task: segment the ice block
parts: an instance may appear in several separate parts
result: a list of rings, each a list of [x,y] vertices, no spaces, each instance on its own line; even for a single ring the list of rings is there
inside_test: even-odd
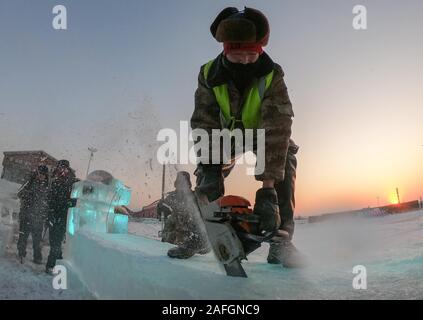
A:
[[[68,210],[68,232],[71,236],[81,228],[86,228],[94,232],[109,233],[127,233],[128,216],[121,214],[115,214],[115,207],[129,204],[131,196],[131,190],[120,181],[105,171],[98,170],[91,173],[86,180],[75,183],[72,189],[71,198],[78,200],[76,206]]]

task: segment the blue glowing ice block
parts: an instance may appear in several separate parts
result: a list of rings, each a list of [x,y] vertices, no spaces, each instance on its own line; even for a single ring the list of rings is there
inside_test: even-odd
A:
[[[81,228],[85,228],[95,232],[108,233],[127,233],[128,227],[128,216],[115,213],[115,207],[129,204],[131,196],[131,190],[125,186],[122,182],[114,178],[108,173],[104,171],[94,171],[88,176],[86,180],[75,183],[72,189],[71,198],[77,199],[76,206],[68,210],[68,232],[71,236]]]

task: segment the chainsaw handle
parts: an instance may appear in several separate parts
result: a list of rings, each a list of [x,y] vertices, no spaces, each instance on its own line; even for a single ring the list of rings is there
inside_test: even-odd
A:
[[[258,215],[254,214],[248,214],[236,213],[225,211],[216,211],[218,212],[214,212],[214,217],[219,218],[230,220],[237,222],[245,222],[257,224],[260,222],[260,218]]]

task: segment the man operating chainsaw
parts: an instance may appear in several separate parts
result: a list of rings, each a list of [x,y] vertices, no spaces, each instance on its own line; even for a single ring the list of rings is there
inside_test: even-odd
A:
[[[201,67],[198,79],[198,87],[195,94],[195,108],[191,120],[192,129],[204,129],[211,135],[213,129],[242,129],[265,129],[264,171],[254,177],[262,183],[262,188],[257,191],[255,201],[254,212],[259,218],[259,229],[261,233],[283,230],[279,234],[283,235],[281,241],[271,243],[267,261],[273,264],[281,264],[285,267],[301,267],[305,265],[304,257],[291,242],[294,231],[294,192],[296,172],[296,153],[298,148],[290,138],[293,112],[281,66],[274,62],[262,49],[268,43],[270,31],[268,20],[260,11],[248,7],[241,11],[229,6],[220,13],[210,27],[212,35],[218,42],[223,43],[223,52]],[[230,164],[220,163],[199,163],[196,170],[197,182],[196,191],[206,195],[209,201],[213,201],[224,195],[224,178],[228,176],[235,163],[236,154],[232,154],[233,158]],[[256,153],[257,149],[251,151]]]

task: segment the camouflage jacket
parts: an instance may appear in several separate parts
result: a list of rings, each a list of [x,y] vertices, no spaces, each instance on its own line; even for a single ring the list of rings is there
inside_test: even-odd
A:
[[[284,170],[291,132],[293,112],[291,102],[288,95],[288,90],[283,78],[284,73],[280,65],[274,63],[265,52],[259,58],[260,67],[255,76],[259,78],[274,70],[273,80],[271,85],[265,93],[262,101],[261,110],[261,116],[259,128],[265,130],[265,168],[264,173],[256,177],[257,180],[272,179],[279,181],[284,179]],[[195,108],[191,118],[191,127],[193,130],[199,128],[204,129],[210,134],[213,129],[221,129],[220,114],[220,108],[217,102],[212,88],[227,82],[231,109],[231,113],[235,115],[239,114],[244,103],[245,93],[249,91],[244,89],[244,94],[239,91],[225,70],[225,59],[221,53],[216,59],[210,69],[208,78],[206,83],[203,72],[204,64],[201,68],[198,78],[198,87],[195,93]]]

